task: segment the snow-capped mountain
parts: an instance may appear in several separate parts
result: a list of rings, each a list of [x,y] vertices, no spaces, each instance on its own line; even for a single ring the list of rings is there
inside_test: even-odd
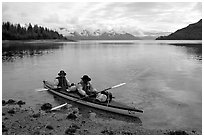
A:
[[[119,33],[113,30],[107,31],[108,32],[103,32],[99,29],[95,30],[96,31],[91,32],[85,29],[79,32],[76,31],[72,32],[68,30],[65,28],[60,28],[58,32],[62,34],[68,38],[68,39],[75,40],[138,40],[141,38],[136,37],[131,34],[125,32]]]
[[[84,30],[78,34],[82,35],[80,36],[84,36],[87,37],[91,35],[91,34],[88,30]]]
[[[74,33],[65,28],[60,28],[55,31],[59,31],[57,32],[65,36],[74,36]]]
[[[94,31],[92,35],[96,36],[100,36],[101,34],[101,33],[100,29],[96,29],[98,30]]]

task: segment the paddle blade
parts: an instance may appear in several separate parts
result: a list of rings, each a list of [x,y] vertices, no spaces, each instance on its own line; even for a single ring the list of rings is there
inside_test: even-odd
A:
[[[43,88],[38,88],[40,89],[35,89],[36,92],[47,91],[49,89]]]
[[[122,83],[117,85],[116,85],[111,88],[115,88],[125,85],[127,83]]]
[[[64,104],[63,104],[59,106],[52,108],[51,111],[54,110],[58,109],[59,108],[63,107],[67,105],[67,103],[66,103]]]

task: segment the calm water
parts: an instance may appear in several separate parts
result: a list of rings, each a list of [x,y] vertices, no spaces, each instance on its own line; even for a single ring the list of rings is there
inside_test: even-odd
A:
[[[83,74],[88,74],[92,79],[94,86],[99,90],[121,83],[126,82],[126,86],[111,90],[117,100],[144,110],[144,114],[140,118],[144,127],[149,128],[189,128],[201,130],[202,127],[202,46],[194,43],[201,43],[201,41],[125,41],[84,41],[75,43],[48,43],[44,44],[36,43],[11,43],[3,44],[2,55],[2,98],[6,100],[10,98],[26,100],[27,105],[35,107],[38,104],[49,102],[53,104],[59,105],[52,95],[45,92],[35,92],[35,89],[42,87],[42,80],[53,80],[61,69],[66,70],[68,79],[72,82],[77,83]],[[187,45],[179,45],[184,43],[192,43]]]

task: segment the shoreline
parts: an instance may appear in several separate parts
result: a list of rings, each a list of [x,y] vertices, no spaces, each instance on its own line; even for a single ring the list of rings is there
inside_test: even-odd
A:
[[[167,129],[165,130],[145,129],[142,125],[142,121],[139,119],[127,118],[113,114],[111,117],[103,117],[104,113],[102,114],[98,113],[91,109],[89,110],[83,110],[78,108],[71,104],[68,104],[67,106],[55,111],[46,111],[42,109],[43,103],[40,109],[36,110],[33,108],[24,105],[23,101],[18,102],[14,100],[10,99],[10,103],[7,101],[2,100],[2,135],[62,135],[120,135],[198,135],[202,134],[197,131],[193,130],[171,130]]]
[[[2,40],[2,44],[11,43],[45,43],[60,42],[76,42],[78,41],[70,40],[56,39],[42,39],[38,40]]]

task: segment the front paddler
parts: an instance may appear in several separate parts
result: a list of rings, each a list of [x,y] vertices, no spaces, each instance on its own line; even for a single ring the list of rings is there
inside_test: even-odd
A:
[[[71,91],[75,91],[76,90],[76,86],[74,84],[70,84],[69,80],[67,80],[66,75],[66,74],[62,69],[58,74],[58,78],[57,76],[54,82],[55,86],[57,86],[57,88],[62,88],[64,90]]]
[[[62,69],[58,74],[58,75],[55,79],[54,83],[57,87],[58,88],[67,89],[70,85],[71,87],[70,83],[65,76],[66,76],[66,74]]]

